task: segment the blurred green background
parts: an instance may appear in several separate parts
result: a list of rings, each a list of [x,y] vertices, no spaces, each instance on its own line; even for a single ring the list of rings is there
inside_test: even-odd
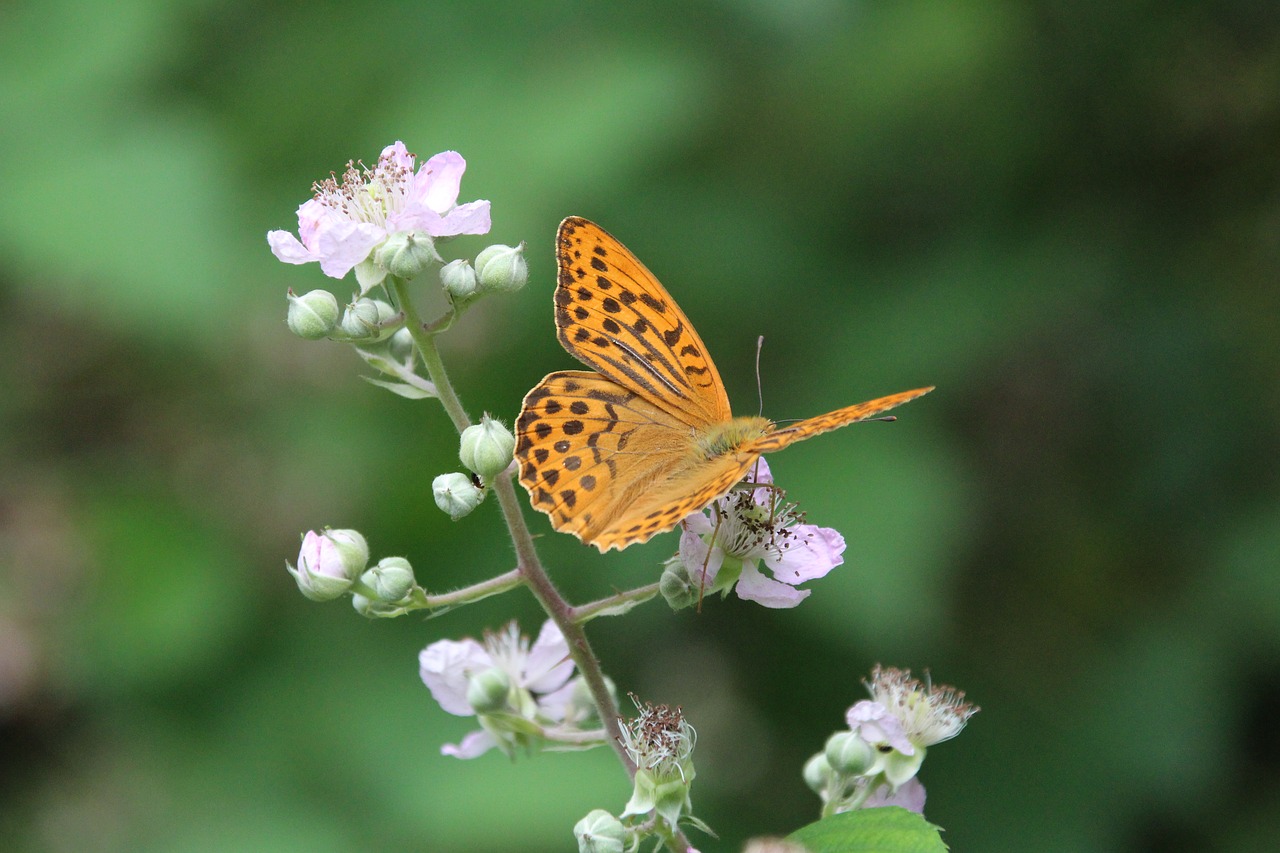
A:
[[[365,369],[347,346],[295,339],[284,327],[285,288],[350,287],[271,258],[264,232],[290,228],[312,181],[399,138],[421,156],[456,148],[469,160],[461,198],[493,200],[493,232],[449,245],[454,257],[496,242],[529,241],[531,284],[514,298],[488,300],[445,340],[445,355],[469,410],[514,419],[522,394],[547,372],[575,366],[552,335],[553,232],[563,215],[587,215],[618,235],[666,282],[702,333],[741,413],[755,412],[754,341],[762,333],[765,414],[797,418],[920,384],[939,386],[891,425],[858,425],[774,457],[774,473],[815,520],[845,533],[848,558],[797,611],[775,612],[735,600],[674,614],[657,601],[590,631],[620,688],[683,707],[700,732],[694,803],[722,840],[695,839],[703,850],[736,850],[749,835],[787,832],[817,815],[798,770],[842,720],[873,663],[928,669],[984,707],[960,739],[933,749],[923,769],[929,815],[956,851],[1240,851],[1270,849],[1280,825],[1280,56],[1280,6],[1272,2],[729,2],[583,3],[17,2],[0,18],[0,586],[0,836],[6,849],[65,851],[572,850],[570,827],[592,807],[620,810],[630,792],[610,752],[457,762],[437,752],[471,727],[437,708],[415,672],[418,649],[516,618],[532,634],[541,618],[521,591],[430,621],[366,622],[344,605],[305,602],[284,570],[302,531],[327,524],[362,529],[377,555],[406,554],[434,590],[477,581],[513,565],[495,505],[453,525],[431,503],[430,478],[456,466],[456,442],[439,408],[396,398],[357,379]],[[577,602],[655,579],[674,536],[602,558],[528,512],[553,576]]]

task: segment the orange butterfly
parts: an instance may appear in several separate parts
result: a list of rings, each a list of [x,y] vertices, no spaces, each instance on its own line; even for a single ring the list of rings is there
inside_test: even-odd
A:
[[[763,417],[733,417],[722,381],[698,334],[663,286],[626,247],[593,222],[570,216],[561,223],[557,236],[558,285],[554,297],[558,338],[567,351],[594,370],[552,372],[526,395],[517,423],[516,455],[520,466],[520,481],[530,494],[532,505],[549,516],[556,531],[568,532],[603,552],[650,539],[729,492],[761,455],[792,443],[878,414],[929,392],[933,387],[919,388],[854,405],[779,428]]]

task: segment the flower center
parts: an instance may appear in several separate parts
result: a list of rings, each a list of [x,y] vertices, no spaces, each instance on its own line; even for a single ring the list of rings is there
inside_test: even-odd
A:
[[[391,156],[382,156],[374,168],[370,169],[361,162],[349,161],[341,178],[332,172],[330,178],[315,183],[312,187],[315,199],[325,206],[352,221],[385,226],[388,215],[403,208],[413,177],[412,167],[398,162]]]

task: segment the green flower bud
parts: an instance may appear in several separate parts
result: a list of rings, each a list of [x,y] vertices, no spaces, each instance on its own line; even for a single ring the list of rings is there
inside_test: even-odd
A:
[[[313,290],[299,297],[290,290],[287,296],[288,302],[287,325],[293,333],[307,340],[321,339],[329,335],[336,327],[339,314],[339,308],[336,296],[325,290]]]
[[[595,809],[575,824],[573,831],[578,841],[579,853],[620,853],[627,849],[628,833],[622,822],[604,809]]]
[[[445,264],[440,271],[440,277],[445,290],[453,300],[460,301],[472,297],[477,291],[478,287],[476,271],[467,259],[458,259]]]
[[[826,792],[830,785],[833,770],[824,753],[817,753],[805,763],[802,773],[806,785],[817,794],[822,795]]]
[[[825,757],[832,770],[846,776],[856,776],[864,774],[876,764],[878,757],[877,751],[858,735],[851,731],[844,731],[833,734],[827,741],[824,750]]]
[[[407,327],[402,326],[392,334],[387,343],[390,354],[393,358],[402,363],[409,363],[414,353],[414,344],[411,333]]]
[[[485,493],[473,483],[471,477],[459,472],[438,475],[433,481],[432,488],[434,497],[438,507],[449,515],[455,521],[473,511],[483,501]]]
[[[492,713],[508,709],[511,684],[510,679],[506,672],[496,666],[475,675],[469,681],[466,693],[467,702],[479,714]]]
[[[353,578],[358,577],[368,564],[369,556],[369,548],[366,540],[358,531],[347,529],[326,529],[323,535],[333,543],[345,566],[349,576]]]
[[[488,292],[511,293],[524,287],[528,279],[528,266],[523,254],[525,246],[523,242],[518,246],[512,247],[499,244],[487,247],[476,256],[475,269],[480,290]]]
[[[380,340],[390,337],[396,330],[395,320],[399,314],[388,302],[362,297],[347,307],[341,322],[342,331],[350,338]]]
[[[515,439],[511,432],[497,420],[490,418],[486,413],[480,422],[465,429],[461,436],[459,458],[465,466],[487,480],[501,473],[512,461],[515,444]]]
[[[402,615],[408,611],[403,607],[372,599],[360,594],[353,594],[352,599],[353,606],[357,613],[368,618],[388,618]]]
[[[414,572],[408,561],[401,557],[387,557],[380,560],[376,565],[365,572],[361,577],[361,583],[375,592],[378,600],[387,603],[401,602],[415,586]]]
[[[661,594],[673,610],[677,610],[689,607],[696,603],[698,596],[698,590],[693,584],[686,568],[680,558],[676,556],[668,559],[664,565],[664,570],[660,578],[659,589]]]
[[[436,251],[433,238],[425,232],[397,232],[391,234],[375,253],[375,261],[391,274],[406,280],[413,279],[427,269],[442,262],[442,258]]]

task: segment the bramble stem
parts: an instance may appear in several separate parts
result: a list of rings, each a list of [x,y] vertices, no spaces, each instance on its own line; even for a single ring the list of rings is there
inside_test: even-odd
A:
[[[517,554],[517,572],[548,615],[561,631],[569,647],[570,654],[591,694],[609,742],[630,776],[634,777],[636,767],[622,746],[618,709],[607,687],[600,662],[592,650],[582,626],[573,619],[574,608],[561,596],[540,562],[530,533],[525,522],[510,473],[495,478],[491,486],[497,497]],[[435,341],[435,333],[425,327],[410,298],[406,280],[389,275],[387,280],[390,284],[430,379],[435,385],[439,398],[459,434],[471,423],[448,378]]]
[[[424,595],[420,603],[424,607],[432,609],[475,602],[492,595],[501,593],[520,585],[524,582],[520,571],[516,569],[487,580],[465,587],[445,593]]]
[[[390,283],[400,310],[404,313],[406,326],[409,330],[430,379],[435,385],[439,400],[459,433],[471,425],[470,421],[448,378],[435,341],[435,333],[427,331],[409,295],[406,281],[396,276],[388,276],[386,281]]]
[[[499,501],[516,549],[519,569],[532,593],[561,631],[569,647],[570,654],[591,694],[611,746],[630,775],[634,777],[636,766],[622,746],[618,709],[608,688],[598,659],[591,648],[583,627],[572,619],[573,609],[559,593],[539,561],[531,535],[524,520],[511,475],[499,475],[491,485]]]
[[[654,583],[642,587],[617,593],[590,603],[573,607],[570,614],[573,621],[582,624],[596,617],[613,608],[629,604],[633,606],[645,602],[659,594],[659,583]]]

